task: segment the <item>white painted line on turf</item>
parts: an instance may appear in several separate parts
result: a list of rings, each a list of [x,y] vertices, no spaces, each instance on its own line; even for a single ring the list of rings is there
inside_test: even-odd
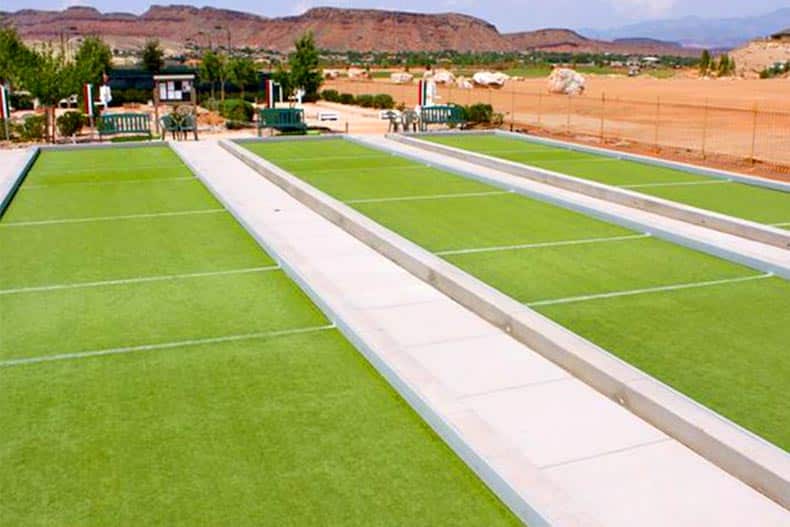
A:
[[[376,203],[385,202],[412,201],[447,199],[452,199],[474,197],[481,197],[498,195],[511,194],[511,191],[488,191],[484,192],[463,193],[447,194],[422,195],[382,198],[354,199],[345,201],[346,204]]]
[[[70,218],[46,220],[11,222],[6,222],[0,223],[0,227],[7,227],[5,228],[58,224],[68,224],[134,219],[179,216],[206,214],[213,214],[227,212],[222,208],[215,208],[213,209],[207,209],[154,213],[134,214],[130,215],[104,216],[77,218]]]
[[[751,281],[773,277],[774,273],[764,273],[766,274],[753,275],[745,277],[688,283],[631,290],[597,294],[577,296],[525,303],[529,307],[533,307],[571,303],[602,299],[653,293],[705,287]]]
[[[110,286],[177,280],[184,279],[246,274],[264,272],[275,271],[280,269],[279,265],[268,266],[220,271],[177,274],[141,277],[77,283],[24,287],[0,290],[0,296],[5,295],[75,289]]]
[[[622,236],[592,238],[560,241],[545,242],[500,246],[452,250],[441,251],[433,253],[439,256],[459,255],[492,252],[526,249],[554,247],[602,243],[641,239],[652,236],[648,233]]]
[[[703,181],[670,182],[656,183],[631,184],[625,185],[616,185],[620,188],[640,188],[663,187],[688,186],[705,185],[716,185],[732,183],[734,182],[731,180],[707,180]]]
[[[428,167],[412,167],[413,163],[405,160],[402,165],[393,165],[389,164],[385,166],[357,167],[350,167],[326,169],[315,170],[311,169],[299,169],[311,175],[315,174],[332,173],[354,172],[369,171],[374,171],[378,172],[390,168],[401,168],[410,172],[415,170],[418,168],[430,168]]]
[[[54,175],[59,176],[74,173],[99,172],[106,172],[110,173],[117,172],[127,172],[139,170],[147,170],[151,169],[164,170],[179,168],[186,169],[185,165],[181,164],[163,165],[146,165],[119,167],[108,165],[104,165],[77,169],[71,168],[40,170],[34,171],[30,174],[34,176],[45,175]]]
[[[177,348],[240,341],[319,332],[334,329],[334,324],[314,326],[293,329],[243,334],[239,334],[188,340],[125,347],[43,356],[12,359],[0,361],[0,368],[31,364],[105,356]]]
[[[70,186],[74,185],[85,186],[100,186],[124,184],[147,183],[153,183],[188,180],[196,180],[195,176],[183,176],[181,177],[155,178],[108,181],[81,181],[57,183],[45,184],[27,184],[22,187],[23,190],[27,190],[47,188],[60,188],[64,186]]]
[[[276,164],[281,163],[293,162],[322,161],[344,160],[367,159],[385,159],[390,160],[395,155],[369,154],[363,154],[343,156],[304,156],[284,158],[277,158],[275,155],[270,158],[265,157],[267,153],[260,154],[256,152],[252,152],[264,157],[268,160]]]

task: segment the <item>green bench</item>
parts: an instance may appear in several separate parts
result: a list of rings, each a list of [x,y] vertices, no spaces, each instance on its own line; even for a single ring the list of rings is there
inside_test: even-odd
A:
[[[420,115],[420,125],[421,131],[426,131],[428,126],[434,124],[440,124],[458,126],[463,126],[466,122],[462,107],[451,105],[435,105],[433,106],[425,106],[421,108]]]
[[[265,108],[259,110],[257,127],[258,131],[258,136],[262,136],[262,130],[265,128],[276,130],[279,132],[287,132],[306,133],[307,126],[304,120],[304,113],[302,109],[290,108]]]
[[[150,115],[143,113],[139,114],[135,113],[123,113],[119,114],[108,114],[99,116],[96,124],[99,137],[101,140],[104,136],[117,135],[145,135],[150,139],[152,136],[150,126]]]

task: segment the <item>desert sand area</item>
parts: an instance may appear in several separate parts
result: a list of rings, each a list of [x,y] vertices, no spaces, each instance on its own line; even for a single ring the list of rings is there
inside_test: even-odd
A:
[[[581,96],[552,95],[547,92],[545,78],[508,81],[502,89],[483,88],[463,89],[453,86],[439,86],[439,103],[463,104],[488,103],[503,116],[505,125],[515,129],[533,128],[538,131],[593,139],[600,143],[614,144],[688,158],[705,160],[718,159],[727,164],[746,165],[764,164],[771,171],[787,172],[790,163],[790,79],[700,79],[685,75],[670,79],[657,79],[645,76],[637,77],[587,75],[587,88]],[[417,88],[415,84],[396,84],[388,81],[336,79],[328,82],[326,87],[357,95],[365,93],[388,93],[409,108],[417,103]]]

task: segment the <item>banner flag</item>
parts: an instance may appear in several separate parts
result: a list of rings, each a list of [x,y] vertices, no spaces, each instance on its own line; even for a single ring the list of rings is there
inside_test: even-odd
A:
[[[3,85],[0,85],[0,117],[4,120],[9,120],[11,115],[10,110],[9,92],[7,86]]]
[[[94,117],[95,113],[94,103],[93,96],[93,84],[88,83],[84,85],[83,89],[84,109],[85,114],[90,117]]]

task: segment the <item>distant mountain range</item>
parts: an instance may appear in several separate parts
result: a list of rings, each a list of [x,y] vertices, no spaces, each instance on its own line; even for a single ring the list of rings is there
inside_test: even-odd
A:
[[[608,31],[587,30],[588,36],[566,29],[550,29],[513,33],[500,33],[495,26],[481,19],[457,13],[427,14],[367,9],[314,8],[296,16],[270,18],[232,10],[181,5],[154,6],[140,15],[125,13],[102,13],[91,7],[74,6],[61,11],[23,10],[11,13],[0,12],[0,22],[12,23],[27,41],[55,41],[89,35],[100,35],[117,49],[139,49],[146,39],[159,38],[170,51],[178,52],[189,45],[251,47],[285,51],[291,48],[296,37],[308,30],[313,31],[319,46],[324,49],[340,51],[434,51],[449,50],[481,52],[486,51],[524,51],[605,52],[620,54],[680,55],[691,56],[700,53],[694,46],[727,47],[790,25],[790,7],[765,16],[746,19],[705,21],[691,18],[672,21],[648,22]]]
[[[687,47],[706,48],[732,48],[740,46],[753,39],[766,36],[786,28],[790,27],[790,7],[780,9],[764,15],[735,18],[707,19],[693,16],[675,19],[647,21],[610,29],[581,29],[581,33],[593,38],[610,40],[637,36],[677,42]]]

